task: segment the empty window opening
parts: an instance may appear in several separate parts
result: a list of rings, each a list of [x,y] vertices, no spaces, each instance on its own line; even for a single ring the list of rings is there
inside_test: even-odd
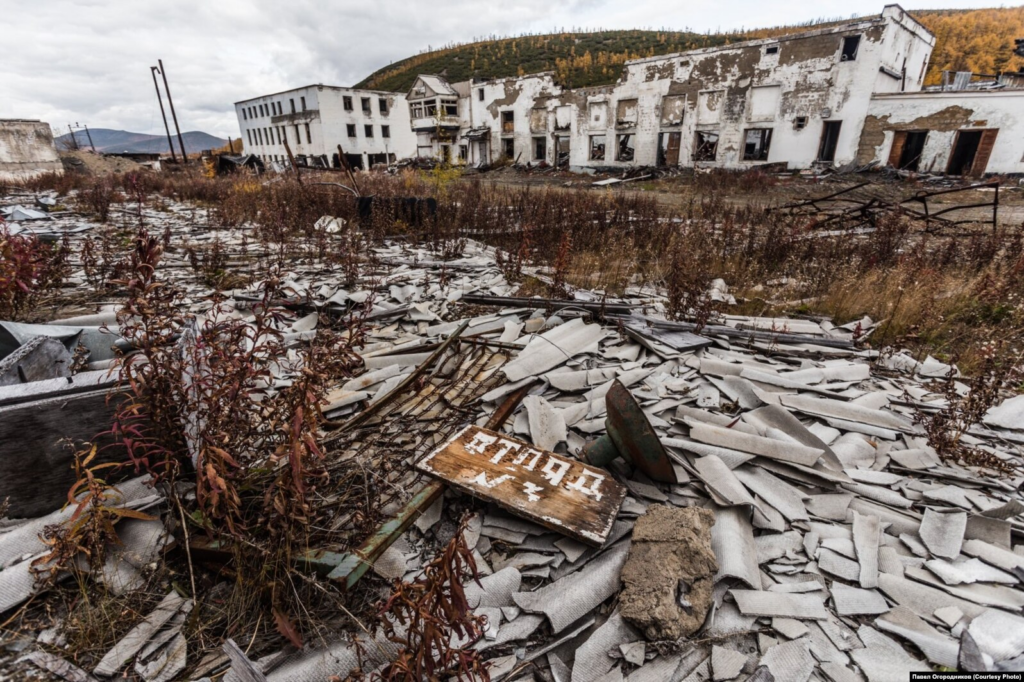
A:
[[[806,128],[808,121],[808,117],[804,116],[799,116],[794,119],[793,126],[795,130],[802,130]]]
[[[242,108],[243,120],[247,120],[247,114],[245,108]]]
[[[696,140],[694,154],[694,162],[708,162],[715,161],[717,156],[717,148],[719,140],[719,136],[718,132],[700,131],[696,133]]]
[[[480,88],[477,92],[478,92],[478,100],[480,101],[484,101],[485,95],[484,88]]]
[[[920,163],[927,136],[927,131],[919,131],[905,132],[901,131],[895,133],[888,164],[902,170],[915,171],[919,170]]]
[[[301,108],[302,112],[307,110],[306,100],[304,96],[301,96],[300,99]]]
[[[247,132],[248,140],[250,145],[253,145],[252,131],[250,130],[245,131]]]
[[[425,103],[425,108],[424,112],[427,117],[435,117],[437,114],[437,102],[433,100]]]
[[[307,122],[306,124],[304,124],[307,142],[307,143],[312,144],[310,126]]]
[[[262,146],[263,144],[263,140],[262,131],[259,129],[256,130],[257,134],[258,144]]]
[[[451,149],[450,145],[441,145],[441,160],[446,164],[450,163],[451,159]]]
[[[514,159],[515,155],[514,144],[514,139],[503,139],[502,142],[502,146],[503,156],[508,159]]]
[[[282,134],[283,128],[279,126],[277,128],[277,133],[278,143],[282,145],[284,141],[283,136],[283,132]]]
[[[557,166],[568,166],[569,162],[570,142],[570,138],[567,136],[556,136],[554,141],[555,147],[555,161]]]
[[[355,124],[346,124],[347,132],[348,137],[353,138],[357,137],[357,129]]]
[[[365,137],[368,138],[372,138],[374,137],[373,130],[373,126],[371,125],[365,125],[364,128]]]
[[[842,123],[841,121],[824,121],[822,136],[819,144],[818,161],[829,162],[834,162],[836,154]]]
[[[371,100],[367,97],[363,97],[361,100],[361,108],[363,112],[368,115],[372,114],[371,105]]]
[[[378,101],[379,112],[383,115],[386,115],[388,112],[388,104],[386,98],[379,98]]]
[[[290,113],[294,114],[296,111],[295,101],[294,98],[290,98]]]
[[[766,46],[765,51],[765,55],[775,55],[779,53],[779,44],[775,44]]]
[[[468,157],[468,145],[462,143],[459,147],[458,156],[459,160],[463,162],[467,161]]]
[[[854,36],[848,36],[843,38],[842,48],[841,61],[852,61],[856,60],[861,39],[861,35],[856,35]]]
[[[443,100],[442,103],[444,115],[449,116],[458,116],[458,100]]]
[[[541,161],[546,159],[546,138],[542,137],[533,138],[534,145],[534,160]]]
[[[678,165],[681,142],[681,133],[677,131],[659,133],[658,155],[657,162],[658,166],[666,166],[670,167]]]
[[[297,144],[301,144],[301,138],[299,124],[295,124],[295,132],[296,142]]]
[[[634,140],[635,136],[632,134],[619,134],[617,137],[617,143],[616,160],[629,162],[634,160],[635,151],[634,146]]]
[[[743,160],[748,161],[767,161],[768,159],[772,133],[772,129],[750,129],[746,131],[745,138]]]
[[[590,160],[605,160],[605,149],[606,143],[604,135],[592,135],[590,138]]]
[[[353,104],[351,96],[343,96],[343,109],[346,111],[353,111]]]
[[[514,132],[514,111],[502,111],[501,115],[502,133],[510,133]]]
[[[388,125],[382,125],[381,128],[381,134],[382,138],[390,138],[390,126]]]

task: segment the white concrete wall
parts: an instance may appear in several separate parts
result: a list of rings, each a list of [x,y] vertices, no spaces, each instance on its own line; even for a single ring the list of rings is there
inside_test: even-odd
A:
[[[0,181],[17,181],[30,179],[49,172],[63,174],[64,170],[55,146],[50,124],[44,122],[24,120],[0,120]]]
[[[363,156],[363,167],[367,168],[370,154],[394,154],[398,160],[415,156],[415,137],[410,130],[408,108],[403,95],[396,93],[315,85],[235,103],[235,107],[245,153],[255,154],[265,161],[287,162],[287,151],[281,141],[285,136],[294,156],[326,156],[330,163],[340,142],[345,154],[357,154]],[[361,103],[364,96],[370,100],[370,115],[364,113]],[[352,98],[352,111],[345,110],[344,101],[345,96]],[[348,124],[356,125],[356,137],[349,137]],[[387,101],[387,113],[381,113],[380,100]],[[373,127],[373,137],[366,136],[366,125]],[[389,138],[384,138],[382,126],[388,126]],[[260,104],[270,108],[266,114],[260,113]],[[263,144],[259,143],[258,129],[263,132]],[[303,97],[306,109],[302,108]]]
[[[995,129],[999,131],[985,172],[992,174],[1024,174],[1024,90],[978,91],[926,92],[875,96],[870,103],[867,126],[874,134],[865,136],[863,153],[869,152],[873,159],[884,165],[888,162],[895,133],[899,130],[914,131],[928,130],[928,134],[918,170],[943,173],[948,165],[957,131]]]

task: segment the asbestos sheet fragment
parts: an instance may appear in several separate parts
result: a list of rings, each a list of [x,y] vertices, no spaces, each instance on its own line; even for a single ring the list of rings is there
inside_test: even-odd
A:
[[[984,423],[989,426],[1013,430],[1024,430],[1024,395],[1020,395],[1008,399],[988,411],[983,419]]]
[[[850,587],[841,583],[833,582],[831,594],[835,604],[836,612],[841,616],[866,615],[875,615],[884,613],[890,609],[883,596],[876,591]]]
[[[929,508],[925,512],[921,525],[919,535],[931,554],[938,557],[952,559],[957,557],[960,553],[967,522],[967,514],[963,512],[942,513]]]
[[[741,580],[753,589],[759,589],[761,585],[757,560],[758,555],[752,528],[746,509],[739,507],[720,507],[716,505],[712,507],[715,515],[715,522],[711,530],[711,546],[719,567],[714,579],[716,583],[726,578],[736,578]]]
[[[978,583],[953,586],[948,585],[923,568],[910,567],[905,570],[906,577],[932,586],[957,597],[985,606],[991,606],[1011,610],[1019,610],[1024,608],[1024,591],[1013,589],[1003,585],[997,585]]]
[[[1024,555],[1016,553],[980,540],[967,540],[962,547],[963,553],[979,558],[991,565],[1006,571],[1019,573],[1024,567]]]
[[[805,619],[826,620],[828,616],[823,604],[824,596],[812,594],[790,594],[752,590],[742,590],[734,589],[729,592],[735,599],[740,612],[745,615],[752,616],[784,617],[798,619]]]
[[[530,395],[522,400],[528,416],[531,439],[536,446],[549,451],[554,450],[557,445],[567,440],[567,430],[565,422],[560,410],[553,408],[549,402],[540,396]]]
[[[485,607],[499,607],[512,606],[514,594],[520,588],[522,579],[520,571],[514,567],[509,566],[488,576],[481,578],[478,585],[476,581],[469,582],[465,587],[465,595],[470,608]]]
[[[924,562],[925,567],[948,585],[972,584],[977,582],[1016,585],[1019,581],[1015,576],[991,566],[975,558],[968,559],[961,557],[953,561],[935,559]]]
[[[617,610],[577,649],[571,678],[572,682],[594,682],[609,672],[615,665],[617,661],[609,656],[608,652],[617,648],[622,644],[639,640],[641,635],[623,619]]]
[[[712,646],[711,663],[712,679],[716,682],[724,682],[736,678],[740,673],[747,660],[746,656],[734,650],[719,646]]]
[[[629,542],[620,542],[610,547],[583,568],[533,592],[517,592],[512,595],[515,604],[527,612],[544,614],[550,620],[554,634],[559,633],[566,627],[585,615],[619,590],[621,572],[629,551]]]
[[[938,631],[905,607],[899,606],[875,620],[875,624],[877,628],[912,642],[921,650],[929,661],[937,665],[956,668],[959,644],[956,640]]]
[[[781,461],[791,462],[811,467],[824,453],[823,449],[812,448],[796,443],[767,438],[692,420],[688,422],[690,427],[690,437],[700,442],[743,452]]]
[[[907,578],[882,573],[879,577],[879,589],[897,604],[908,608],[920,617],[926,619],[934,619],[933,615],[937,609],[951,606],[958,609],[969,618],[973,618],[981,614],[986,608],[977,604],[948,594],[931,586]]]
[[[1016,658],[1024,653],[1024,620],[1019,616],[1009,614],[999,610],[989,609],[971,621],[968,630],[978,647],[982,652],[991,656],[997,663]]]
[[[809,496],[805,504],[807,511],[814,516],[835,521],[844,521],[847,516],[847,511],[854,496],[848,493],[829,493]]]
[[[870,515],[863,515],[853,511],[853,540],[860,569],[859,581],[862,588],[873,588],[877,586],[879,567],[878,553],[880,538],[880,525],[878,517]]]
[[[858,582],[860,575],[860,568],[857,562],[846,558],[838,553],[828,549],[822,548],[818,554],[818,567],[827,573],[851,582]]]
[[[694,466],[702,482],[721,500],[726,504],[731,506],[740,505],[748,505],[752,507],[756,504],[747,490],[720,458],[714,455],[697,458],[694,462]]]
[[[926,672],[932,669],[924,662],[912,658],[903,652],[895,649],[883,646],[870,646],[864,648],[851,651],[850,655],[867,678],[869,682],[892,682],[896,680],[909,680],[911,672]]]
[[[816,662],[809,649],[809,643],[806,637],[770,647],[761,659],[759,665],[767,668],[776,681],[807,682],[815,668]]]
[[[789,521],[807,520],[808,516],[802,500],[803,495],[800,491],[760,468],[746,465],[736,468],[734,473],[743,485],[760,497],[777,510]]]
[[[802,622],[798,620],[789,618],[772,618],[772,628],[786,637],[790,639],[796,639],[809,633],[809,628]]]
[[[596,352],[599,341],[607,334],[600,324],[586,324],[582,318],[577,318],[545,332],[529,342],[516,359],[505,365],[502,369],[510,383],[541,374],[563,364],[575,356],[584,352]]]
[[[782,395],[780,398],[783,405],[807,414],[832,418],[854,423],[858,422],[886,429],[911,433],[917,433],[921,430],[909,420],[892,412],[868,408],[836,400],[824,398],[812,398],[800,395]]]
[[[641,630],[649,640],[672,640],[691,635],[702,626],[712,602],[712,591],[718,566],[712,547],[712,528],[716,517],[711,510],[695,507],[680,508],[654,505],[635,523],[628,560],[622,569],[623,590],[619,596],[619,608],[623,618]]]

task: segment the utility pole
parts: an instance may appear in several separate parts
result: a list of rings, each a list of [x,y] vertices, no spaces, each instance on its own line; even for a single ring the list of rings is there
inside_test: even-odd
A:
[[[87,124],[83,124],[83,125],[93,153],[97,153],[88,128]]]
[[[164,107],[161,94],[159,90],[156,74],[159,68],[151,65],[151,73],[158,98],[158,100],[164,124],[168,143],[173,162],[177,162],[176,155],[173,146],[173,142],[171,137]]]
[[[71,137],[71,144],[73,149],[77,151],[80,148],[78,144],[77,139],[70,123],[68,125],[69,133]]]
[[[187,165],[187,154],[176,116],[176,114],[168,84],[165,69],[162,63],[162,59],[158,59],[158,63],[165,87],[165,91],[168,97],[168,103],[172,114],[172,118],[174,123],[183,159],[183,164]]]

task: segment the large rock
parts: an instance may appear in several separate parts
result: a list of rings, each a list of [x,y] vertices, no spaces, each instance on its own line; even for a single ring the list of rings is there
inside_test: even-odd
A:
[[[652,506],[635,524],[630,552],[621,574],[624,587],[619,604],[621,616],[638,628],[651,640],[675,640],[692,634],[702,626],[712,601],[712,590],[718,566],[711,544],[711,530],[715,520],[713,511],[696,507],[684,508]]]

